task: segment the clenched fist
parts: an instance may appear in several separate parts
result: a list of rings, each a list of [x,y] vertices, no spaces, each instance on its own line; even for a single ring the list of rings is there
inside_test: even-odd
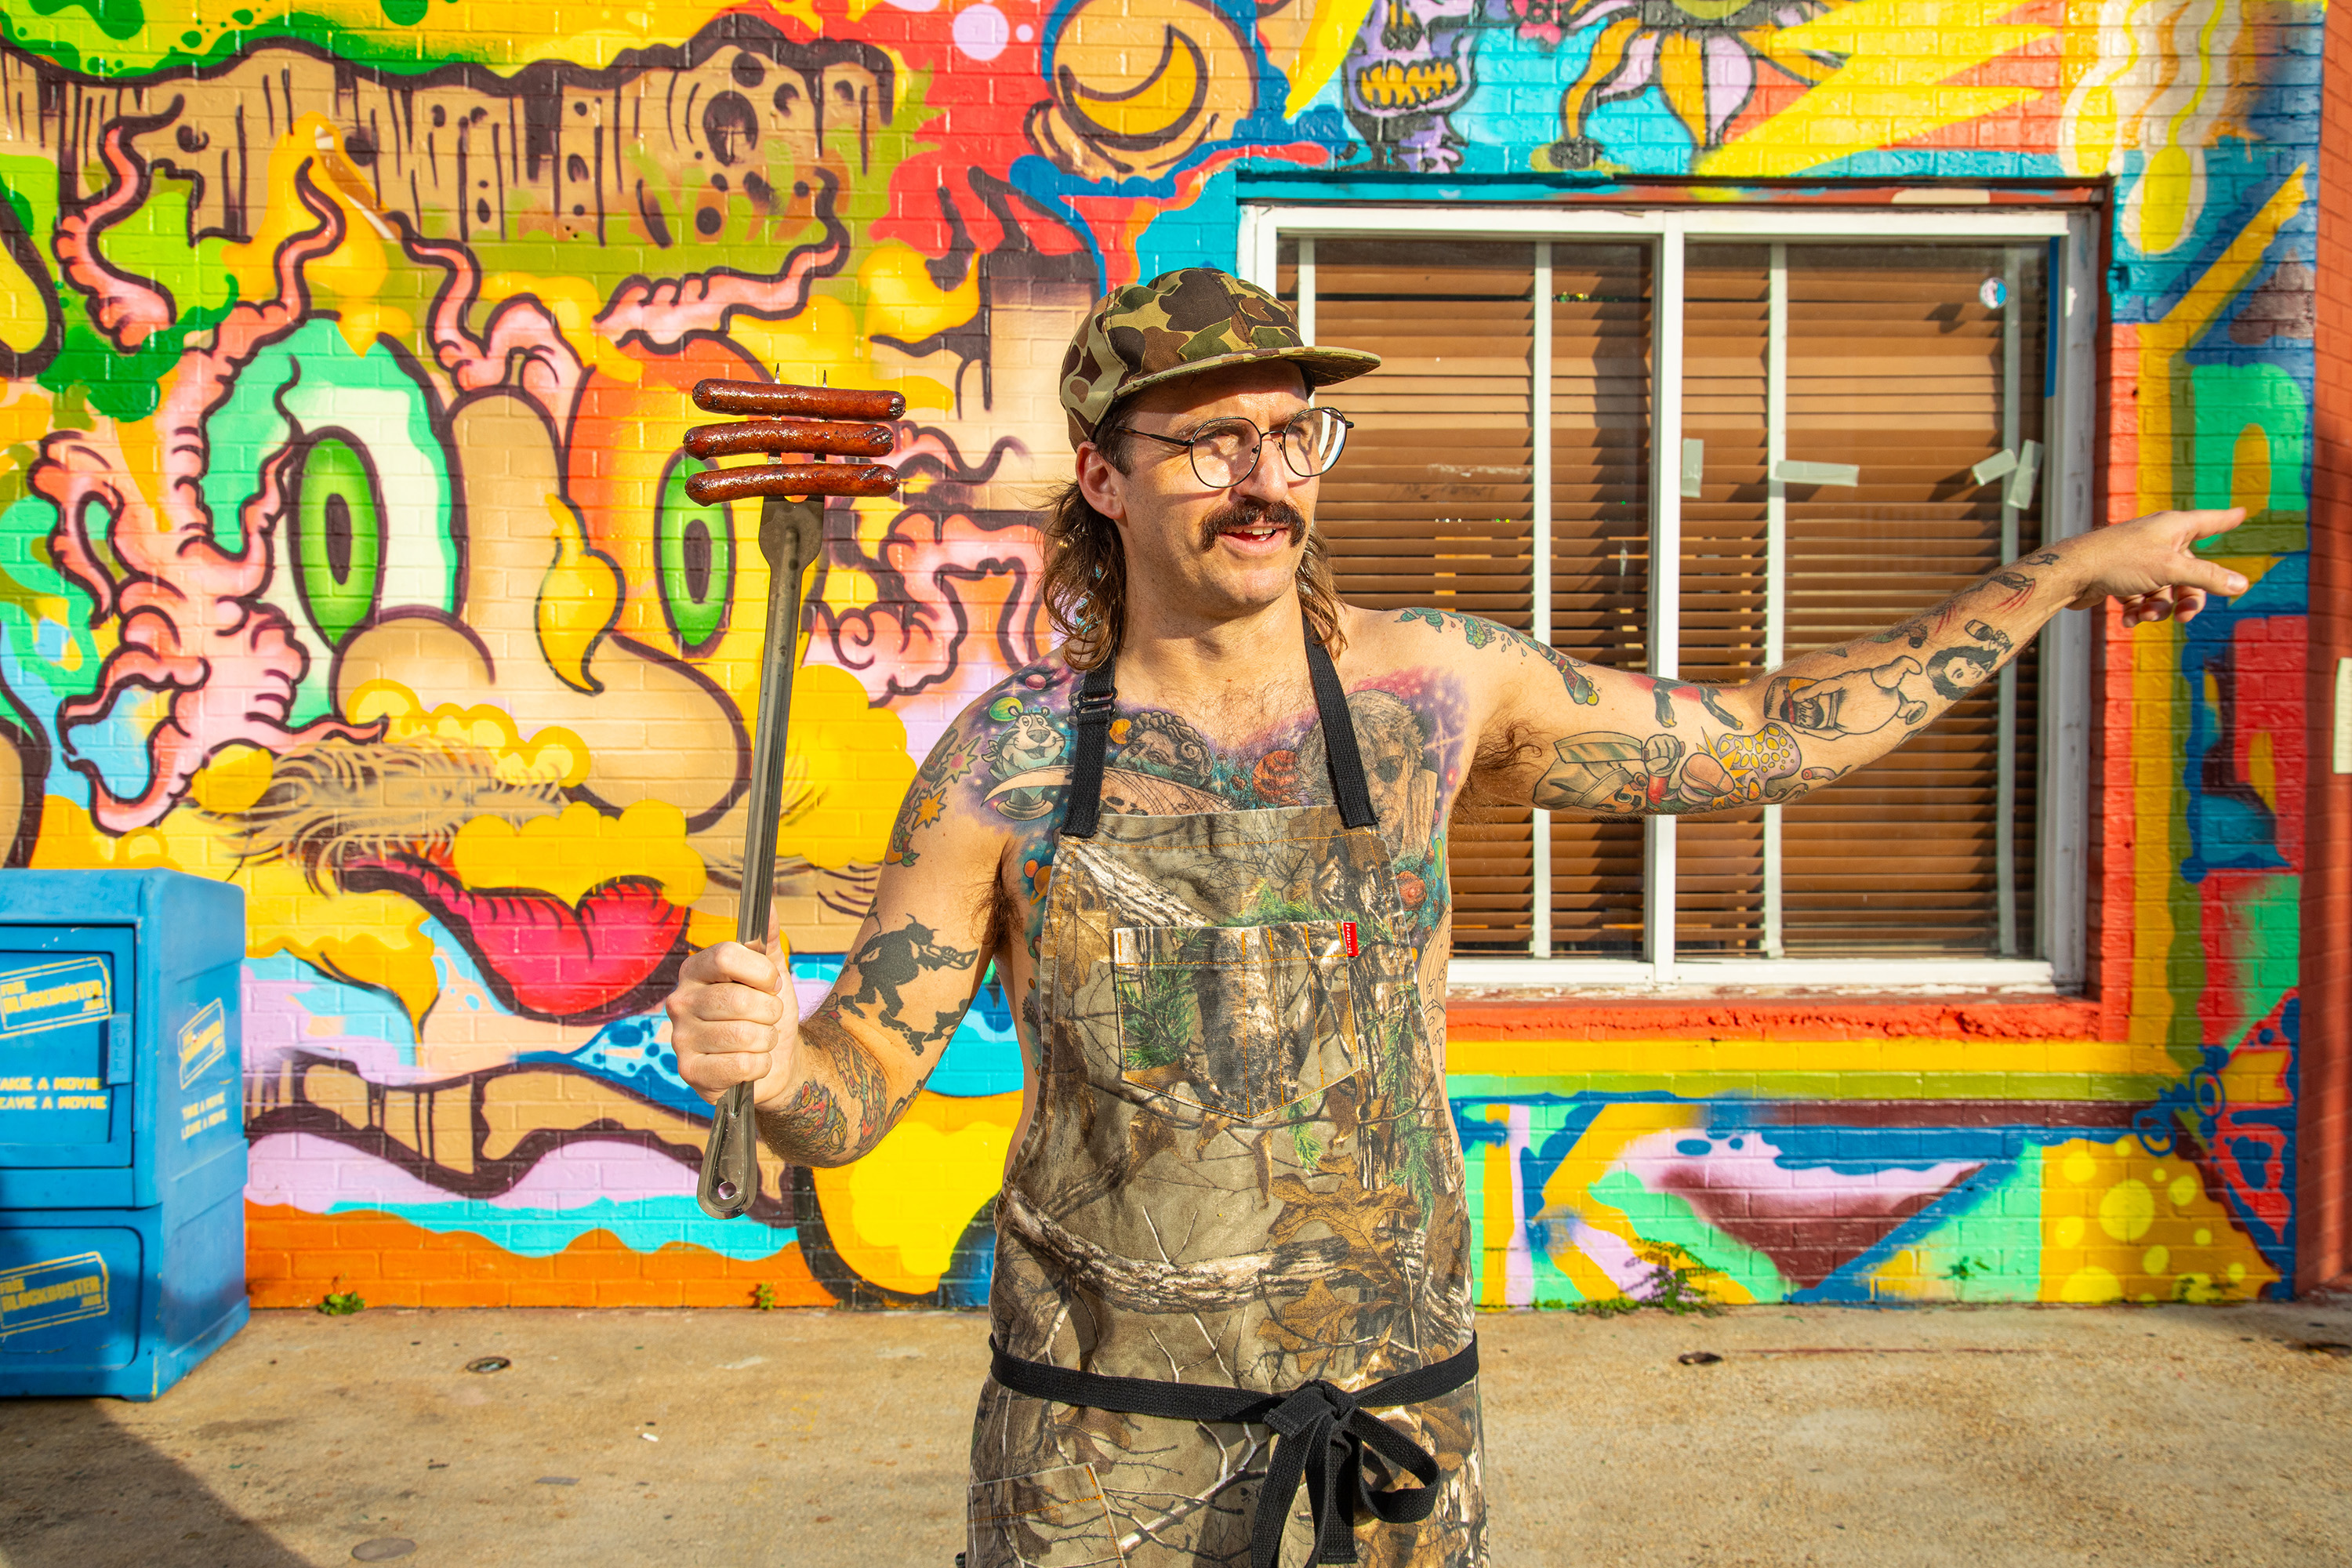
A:
[[[692,954],[683,965],[678,984],[667,1002],[680,1076],[708,1100],[716,1101],[732,1084],[752,1082],[754,1104],[764,1103],[784,1090],[796,1076],[799,1033],[799,1008],[791,990],[781,942],[772,937],[757,948],[724,941]]]

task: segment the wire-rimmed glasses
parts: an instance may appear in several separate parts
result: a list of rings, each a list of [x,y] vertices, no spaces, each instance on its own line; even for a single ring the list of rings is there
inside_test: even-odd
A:
[[[1305,409],[1277,430],[1265,432],[1245,418],[1235,417],[1212,421],[1185,437],[1160,436],[1126,426],[1114,427],[1123,433],[1188,450],[1195,476],[1207,487],[1223,490],[1243,483],[1256,470],[1266,437],[1278,437],[1285,462],[1300,478],[1315,478],[1328,471],[1338,462],[1353,423],[1332,408],[1317,406]]]

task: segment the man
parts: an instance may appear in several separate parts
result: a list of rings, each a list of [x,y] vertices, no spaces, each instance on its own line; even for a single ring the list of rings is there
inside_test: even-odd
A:
[[[2013,563],[1918,620],[1736,687],[1701,689],[1593,668],[1487,622],[1434,611],[1376,612],[1339,603],[1313,524],[1319,478],[1339,458],[1348,421],[1308,394],[1374,367],[1375,355],[1302,345],[1282,304],[1225,274],[1192,268],[1111,293],[1081,327],[1063,370],[1076,472],[1047,519],[1046,599],[1064,644],[971,706],[930,754],[901,813],[872,911],[829,999],[799,1022],[772,955],[726,942],[694,956],[669,1006],[682,1073],[706,1095],[753,1079],[763,1136],[788,1161],[835,1165],[869,1151],[915,1097],[991,961],[1017,1007],[1028,1090],[997,1211],[992,1374],[982,1392],[971,1457],[969,1564],[1344,1562],[1454,1568],[1486,1562],[1464,1170],[1444,1094],[1442,1043],[1449,928],[1443,837],[1449,809],[1470,779],[1546,808],[1617,815],[1691,811],[1799,796],[1881,756],[1988,676],[2061,608],[2123,597],[2126,624],[2195,614],[2207,592],[2243,593],[2244,579],[2189,552],[2239,513],[2168,513],[2093,531]]]

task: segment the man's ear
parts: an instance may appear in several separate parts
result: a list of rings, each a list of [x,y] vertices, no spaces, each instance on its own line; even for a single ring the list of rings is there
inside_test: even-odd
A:
[[[1076,459],[1076,480],[1084,498],[1097,511],[1115,521],[1123,521],[1125,516],[1124,484],[1127,477],[1113,465],[1093,441],[1087,441],[1078,447]]]

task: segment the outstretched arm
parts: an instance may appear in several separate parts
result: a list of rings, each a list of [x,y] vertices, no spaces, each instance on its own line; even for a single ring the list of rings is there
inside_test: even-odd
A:
[[[2126,626],[2199,613],[2208,593],[2243,594],[2245,579],[2191,552],[2195,542],[2237,526],[2242,510],[2163,512],[2061,542],[1996,570],[1924,615],[1880,634],[1807,655],[1764,677],[1737,686],[1704,687],[1584,666],[1543,648],[1554,669],[1547,679],[1525,658],[1496,667],[1498,699],[1487,735],[1514,742],[1518,782],[1534,805],[1611,816],[1700,812],[1799,797],[1886,754],[1990,677],[2064,607],[2090,608],[2111,597],[2123,601]]]
[[[1001,840],[974,818],[933,825],[913,821],[927,793],[919,783],[902,808],[892,842],[902,845],[916,826],[929,827],[920,857],[897,857],[882,869],[875,900],[830,993],[811,1016],[802,1020],[774,944],[763,951],[723,942],[690,956],[667,1005],[681,1075],[713,1101],[731,1084],[751,1079],[762,1139],[782,1157],[799,1165],[845,1164],[871,1151],[914,1100],[968,1008],[998,941],[991,921]],[[927,775],[960,741],[951,730],[925,767]]]

